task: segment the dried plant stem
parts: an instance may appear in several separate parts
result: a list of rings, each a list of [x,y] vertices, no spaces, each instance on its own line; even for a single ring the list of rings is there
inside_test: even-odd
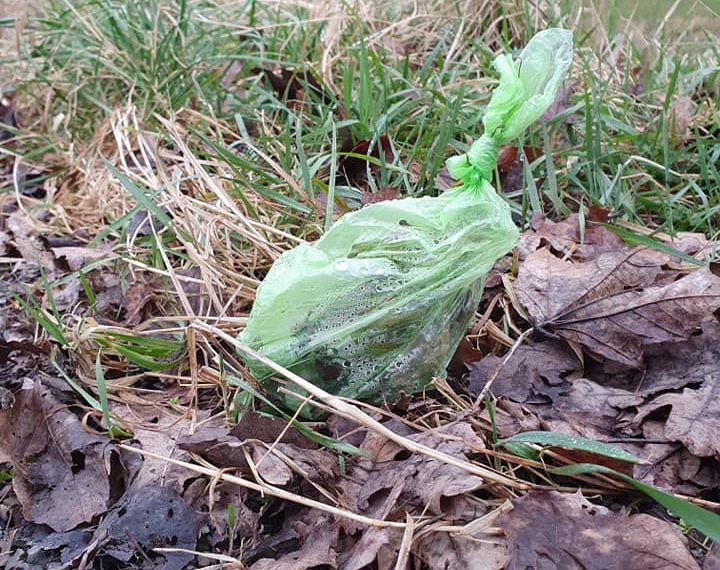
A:
[[[125,444],[119,444],[119,448],[130,452],[157,459],[185,468],[189,470],[253,490],[262,494],[271,496],[327,512],[336,516],[353,520],[360,523],[382,528],[388,527],[405,529],[407,523],[380,520],[361,515],[311,499],[306,498],[290,492],[270,485],[257,483],[232,475],[225,473],[220,469],[206,467],[168,457],[146,450],[139,449]]]
[[[481,477],[487,481],[518,490],[527,490],[531,486],[527,484],[507,477],[489,469],[462,459],[447,454],[410,440],[394,432],[356,407],[349,404],[342,399],[327,392],[260,354],[218,328],[196,320],[191,326],[220,338],[230,343],[242,352],[263,363],[330,407],[337,414],[352,420],[393,441],[409,451],[423,454],[436,460],[459,468],[465,471]]]
[[[478,395],[473,405],[472,410],[477,410],[483,401],[486,395],[489,391],[493,383],[519,346],[520,346],[533,330],[534,329],[528,329],[519,336],[501,363],[487,382]]]
[[[412,545],[414,535],[415,525],[413,517],[408,513],[406,513],[406,525],[402,540],[396,561],[395,570],[404,570],[408,567],[409,557]]]

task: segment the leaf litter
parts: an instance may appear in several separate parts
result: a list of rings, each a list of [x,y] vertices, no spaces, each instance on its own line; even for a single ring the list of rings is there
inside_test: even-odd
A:
[[[418,568],[523,568],[541,561],[570,568],[698,568],[687,541],[665,513],[642,504],[642,514],[627,514],[627,494],[591,479],[608,497],[534,489],[524,494],[423,453],[412,452],[370,428],[335,415],[310,427],[357,446],[362,455],[340,455],[315,443],[283,421],[245,410],[223,384],[200,381],[195,363],[154,376],[117,360],[104,362],[121,388],[110,386],[111,411],[131,426],[135,445],[166,457],[227,469],[270,488],[275,487],[396,526],[375,526],[257,493],[164,461],[125,453],[105,434],[96,414],[59,379],[40,372],[34,358],[49,354],[49,344],[6,291],[2,291],[3,315],[2,386],[8,395],[0,411],[0,472],[12,472],[12,482],[0,482],[0,520],[9,531],[0,536],[0,563],[10,568],[97,565],[167,569],[198,566],[194,551],[227,553],[249,568],[394,568],[403,551]],[[630,247],[599,223],[582,226],[577,215],[556,222],[536,216],[517,249],[518,272],[507,258],[490,279],[501,299],[468,337],[449,385],[392,409],[401,415],[381,424],[406,439],[468,463],[503,467],[523,484],[547,485],[536,464],[497,452],[493,439],[542,428],[612,442],[645,460],[631,469],[638,479],[709,502],[717,500],[716,350],[720,327],[712,313],[718,308],[716,277],[707,270],[693,270],[669,253]],[[197,264],[175,271],[191,280],[177,292],[171,275],[105,266],[84,273],[94,290],[97,319],[138,332],[153,329],[168,316],[180,322],[183,294],[194,314],[211,316],[208,287]],[[3,256],[13,257],[12,271],[3,271],[3,280],[17,295],[33,294],[49,312],[49,295],[37,284],[43,270],[50,284],[111,253],[89,245],[79,231],[69,243],[54,243],[42,208],[31,218],[16,208],[3,212],[0,240]],[[373,163],[348,159],[338,170],[339,181],[362,189],[362,203],[397,198],[397,189],[381,187],[372,193],[368,177],[378,173]],[[314,79],[281,72],[265,78],[299,109],[318,88]],[[63,312],[93,304],[77,280],[49,289]],[[242,375],[243,371],[215,341],[200,341],[200,364]],[[703,236],[689,235],[667,244],[699,259],[711,250]],[[535,331],[506,361],[508,344],[498,342],[497,330]],[[342,149],[390,163],[390,143],[353,149],[352,140],[341,143]],[[244,303],[251,299],[256,267],[267,266],[268,254],[260,260],[233,262],[253,269],[231,284],[251,283],[242,293]],[[492,407],[472,415],[470,403],[492,377]],[[519,182],[518,148],[509,148],[505,176],[508,187]],[[684,136],[687,109],[680,100],[671,110],[677,138]],[[704,560],[706,569],[718,566],[715,546]],[[89,390],[96,390],[93,374],[78,375]],[[182,220],[180,201],[167,206]],[[478,315],[487,312],[491,298],[486,294]],[[60,363],[71,371],[77,354]],[[388,410],[375,410],[373,418],[389,418]],[[240,421],[232,428],[225,419],[236,415]],[[153,235],[147,222],[139,236]],[[143,176],[143,167],[135,165],[133,175]],[[574,491],[580,483],[575,481],[563,491]]]
[[[507,307],[517,313],[516,324],[528,316],[535,333],[505,361],[501,347],[495,354],[477,350],[478,335],[469,337],[458,362],[468,373],[456,378],[456,389],[472,397],[493,377],[494,425],[500,438],[539,428],[613,442],[645,460],[631,469],[637,478],[671,491],[704,498],[716,490],[713,397],[716,381],[716,341],[720,327],[711,312],[717,307],[714,274],[702,269],[692,271],[659,252],[626,246],[611,233],[591,224],[585,243],[578,243],[577,218],[555,223],[536,219],[520,244],[522,258],[516,280],[497,279],[500,289],[511,284]],[[573,559],[583,567],[698,567],[677,527],[651,514],[632,515],[565,493],[532,491],[524,495],[490,486],[483,478],[423,454],[410,452],[373,430],[335,415],[317,427],[357,446],[362,455],[339,458],[279,419],[247,411],[233,428],[203,413],[194,420],[144,405],[129,403],[112,407],[117,416],[135,418],[133,435],[142,448],[186,461],[199,460],[363,516],[400,523],[413,519],[409,556],[427,568],[512,568],[538,557],[558,561]],[[148,568],[183,568],[194,559],[194,549],[231,552],[244,543],[239,559],[250,568],[394,568],[407,533],[401,528],[381,528],[274,499],[267,504],[226,482],[213,482],[158,459],[134,460],[102,435],[83,432],[80,417],[64,406],[41,384],[31,383],[12,392],[15,402],[0,413],[0,420],[16,427],[4,443],[2,460],[13,465],[15,492],[28,524],[55,530],[38,539],[30,559],[76,564],[88,549],[97,560],[144,564]],[[427,400],[399,408],[407,419],[386,419],[383,425],[407,439],[470,463],[493,453],[487,409],[475,418],[462,413],[453,421],[411,423],[425,405],[445,416],[448,406]],[[142,277],[129,288],[127,322],[134,327],[152,319],[161,306],[163,283]],[[68,264],[56,270],[59,276],[98,255],[66,246],[47,251]],[[53,465],[60,484],[36,481],[31,467]],[[57,435],[36,420],[44,416],[64,418],[67,427]],[[551,520],[562,542],[536,531]],[[668,552],[648,548],[647,541],[662,534]],[[77,509],[78,485],[89,503]],[[609,552],[601,549],[605,544],[624,545]],[[607,349],[622,338],[622,351]],[[41,450],[22,443],[30,437]],[[498,271],[507,272],[512,265],[498,264]],[[153,526],[149,535],[137,521]],[[628,321],[611,313],[619,308]],[[34,437],[45,428],[51,435]],[[566,544],[579,545],[568,553]]]
[[[509,570],[518,570],[528,568],[559,568],[597,570],[612,568],[642,568],[699,570],[699,566],[689,552],[686,538],[670,523],[645,514],[626,515],[614,512],[605,507],[591,503],[581,493],[569,494],[551,491],[529,493],[515,502],[513,510],[501,519],[501,524],[508,538],[508,562],[505,567]]]

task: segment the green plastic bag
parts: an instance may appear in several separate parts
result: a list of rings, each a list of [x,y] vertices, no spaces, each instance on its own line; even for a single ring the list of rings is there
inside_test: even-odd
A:
[[[500,145],[517,137],[549,107],[572,59],[572,36],[568,30],[549,29],[536,34],[517,60],[502,54],[493,62],[501,78],[483,118],[484,133],[465,154],[446,161],[451,175],[463,183],[436,197],[407,198],[374,204],[340,218],[317,242],[300,245],[282,255],[274,264],[259,289],[248,321],[238,340],[332,394],[377,403],[421,390],[434,376],[442,375],[477,308],[486,276],[496,260],[512,249],[519,235],[508,206],[490,185]],[[251,358],[243,357],[253,374],[272,394],[277,386],[270,369]],[[295,410],[301,400],[286,396],[280,401]]]

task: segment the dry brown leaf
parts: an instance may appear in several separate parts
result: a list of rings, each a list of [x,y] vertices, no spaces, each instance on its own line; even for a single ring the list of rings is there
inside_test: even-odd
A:
[[[178,441],[192,430],[191,419],[185,415],[176,415],[159,406],[140,405],[134,404],[111,404],[111,412],[122,418],[126,418],[137,443],[142,449],[153,452],[161,456],[179,460],[189,460],[188,454],[179,448]],[[142,486],[156,484],[171,488],[178,492],[182,492],[188,479],[195,476],[183,468],[171,464],[164,460],[135,454],[128,454],[125,461],[140,461],[136,468],[133,478],[133,486]],[[202,425],[206,429],[213,429],[206,423]]]
[[[57,264],[64,271],[76,271],[93,261],[108,256],[109,251],[105,249],[96,249],[79,246],[64,246],[60,247],[54,247],[50,248]]]
[[[626,248],[621,238],[600,224],[588,223],[581,234],[579,215],[573,214],[558,223],[547,219],[542,215],[537,214],[531,221],[531,229],[523,233],[517,246],[522,260],[529,254],[547,245],[554,251],[563,256],[568,255],[577,260],[586,261],[594,258],[603,253],[621,250]]]
[[[317,449],[317,445],[303,436],[294,428],[287,428],[285,420],[263,416],[254,412],[248,414],[230,431],[221,426],[204,426],[192,435],[183,435],[178,442],[178,448],[200,455],[215,465],[222,468],[236,467],[248,475],[252,472],[246,458],[247,451],[259,474],[268,482],[275,485],[288,485],[294,478],[294,473],[301,473],[311,480],[321,480],[334,476],[337,470],[337,459],[326,449]]]
[[[703,570],[720,570],[720,543],[713,543],[712,546],[706,555],[703,566]]]
[[[715,456],[720,450],[717,434],[720,427],[720,405],[717,400],[720,389],[720,325],[715,321],[708,321],[703,324],[703,334],[693,335],[688,341],[674,345],[671,352],[666,346],[658,347],[650,353],[647,370],[638,389],[640,395],[654,397],[639,407],[633,423],[636,428],[641,427],[646,437],[682,442],[693,454],[702,457]],[[648,436],[648,424],[651,429],[662,416],[667,416],[661,431]],[[683,387],[683,392],[676,392]]]
[[[271,444],[277,441],[281,443],[291,443],[309,449],[317,449],[318,445],[301,434],[295,427],[289,426],[287,422],[281,418],[259,414],[251,411],[244,414],[235,426],[230,430],[229,434],[241,441],[249,439],[254,439]]]
[[[633,476],[643,482],[671,492],[692,496],[698,496],[718,487],[718,474],[714,459],[703,459],[691,454],[688,450],[677,444],[659,444],[646,444],[638,449],[627,449],[648,462],[641,464],[635,465],[633,469]],[[662,431],[665,427],[659,422],[647,422],[643,426],[644,434],[647,424],[656,424],[660,434],[653,440],[664,439]]]
[[[556,394],[551,405],[529,407],[542,418],[548,430],[580,435],[592,439],[604,440],[614,435],[621,412],[627,408],[639,405],[643,402],[643,398],[625,390],[600,385],[590,380],[581,378],[567,382]]]
[[[181,550],[195,550],[197,537],[204,518],[190,508],[174,490],[155,484],[131,488],[98,527],[95,535],[102,543],[97,559],[105,559],[100,567],[117,567],[117,561],[128,563],[140,556],[148,563],[152,560],[150,568],[161,570],[182,570],[193,560],[194,555]],[[179,548],[180,552],[164,553],[156,553],[153,548]]]
[[[516,402],[523,403],[547,392],[547,387],[561,384],[569,373],[583,368],[574,353],[560,342],[550,341],[520,346],[506,364],[502,364],[504,359],[493,355],[488,356],[478,362],[469,363],[469,391],[473,394],[478,394],[497,371],[501,368],[490,389],[495,396],[505,396]]]
[[[14,466],[13,488],[22,505],[24,519],[40,524],[46,524],[58,532],[68,531],[80,524],[90,522],[96,516],[106,511],[111,500],[110,475],[106,467],[111,465],[109,442],[106,438],[91,434],[84,430],[78,418],[59,402],[37,381],[26,380],[22,389],[16,393],[13,407],[0,411],[0,460],[9,460]]]
[[[348,476],[339,482],[338,487],[341,493],[340,501],[346,508],[370,516],[383,519],[394,513],[404,518],[404,512],[416,509],[418,513],[447,514],[445,506],[449,498],[464,495],[480,488],[484,483],[483,479],[454,466],[448,465],[422,454],[413,454],[407,457],[406,452],[392,445],[386,446],[372,434],[368,434],[368,438],[360,448],[368,451],[370,456],[383,459],[375,462],[369,459],[360,459],[349,472]],[[456,457],[465,458],[466,454],[483,448],[484,444],[467,423],[454,423],[429,432],[407,435],[407,438]],[[342,521],[343,525],[352,530],[357,529],[353,524]]]
[[[450,174],[446,166],[444,166],[439,169],[434,181],[435,188],[440,191],[446,190],[458,184],[458,181],[453,178]]]
[[[535,414],[531,412],[522,404],[517,403],[505,398],[501,398],[497,402],[491,418],[487,408],[481,412],[481,416],[490,426],[494,422],[497,433],[500,438],[508,438],[522,432],[533,431],[538,431],[542,428],[540,420]]]
[[[502,145],[499,150],[497,160],[497,168],[499,175],[499,189],[504,193],[509,193],[514,192],[523,188],[525,184],[524,176],[524,161],[530,163],[537,159],[542,153],[542,149],[538,147],[524,146],[521,153],[519,148],[513,145]]]
[[[359,541],[355,543],[353,547],[339,557],[340,567],[344,570],[362,570],[375,562],[379,570],[388,570],[394,568],[403,533],[400,529],[371,527],[364,531]]]
[[[6,221],[6,226],[13,238],[10,243],[15,247],[27,263],[43,267],[46,272],[52,273],[55,268],[54,257],[44,246],[39,236],[39,233],[34,224],[36,223],[22,210],[17,210],[8,217]]]
[[[649,415],[666,407],[671,408],[664,427],[664,434],[668,441],[679,441],[685,445],[692,454],[702,457],[708,457],[720,455],[720,440],[717,436],[720,432],[720,383],[717,375],[713,375],[702,384],[698,389],[686,388],[680,393],[667,393],[656,398],[650,402],[639,407],[638,414],[634,420],[636,424],[641,423]]]
[[[395,157],[391,142],[387,135],[382,135],[376,140],[367,139],[356,142],[349,152],[352,156],[342,156],[338,159],[336,181],[336,185],[349,185],[368,193],[365,197],[366,203],[370,203],[368,196],[372,196],[371,185],[368,177],[376,178],[381,169],[380,165],[368,161],[365,157],[372,157],[384,163],[390,164],[394,161]]]
[[[473,363],[483,360],[484,352],[474,347],[468,337],[463,337],[455,351],[446,369],[456,377],[461,377],[471,369]]]
[[[279,486],[283,486],[291,482],[293,478],[293,472],[283,460],[274,453],[269,453],[267,449],[262,445],[251,443],[240,444],[250,452],[254,464],[259,474],[263,480],[272,485]]]
[[[432,569],[463,570],[500,570],[504,568],[508,560],[504,540],[489,536],[466,536],[458,534],[442,533],[429,533],[419,540],[413,551],[416,555],[427,567]]]
[[[529,568],[561,568],[565,570],[605,570],[609,569],[642,570],[651,568],[655,570],[700,570],[688,549],[687,542],[678,529],[669,523],[645,514],[627,516],[590,503],[579,493],[572,495],[554,492],[530,492],[516,502],[513,510],[501,518],[501,524],[506,535],[509,559],[506,570],[525,570]]]
[[[135,281],[128,286],[122,296],[122,304],[125,309],[124,323],[126,327],[136,326],[154,314],[162,313],[158,310],[158,291],[161,287],[162,282],[159,276],[155,275],[148,275],[138,272],[135,277]]]
[[[259,560],[250,566],[250,570],[307,570],[320,566],[328,566],[332,568],[338,568],[336,560],[337,556],[335,549],[338,536],[338,530],[337,525],[332,524],[330,517],[324,515],[316,518],[313,523],[295,522],[295,531],[303,542],[300,549],[285,555],[277,559],[265,558]]]
[[[654,252],[638,249],[601,255],[589,262],[572,264],[558,259],[545,248],[529,255],[521,267],[515,285],[517,296],[530,315],[535,327],[582,345],[594,356],[631,367],[641,367],[644,346],[664,342],[676,342],[686,339],[702,320],[720,305],[720,280],[705,267],[663,286],[655,286],[664,257]]]
[[[223,426],[203,426],[191,435],[184,434],[176,440],[178,448],[199,455],[215,465],[224,468],[229,468],[233,467],[240,468],[248,472],[249,468],[241,441],[228,434],[227,428]]]
[[[295,473],[301,473],[311,481],[323,481],[337,474],[337,458],[326,450],[312,450],[285,443],[271,445],[250,441],[246,441],[241,445],[249,450],[259,475],[270,484],[281,486],[289,484],[293,479]]]
[[[369,190],[364,190],[361,196],[361,205],[363,206],[384,201],[400,199],[400,193],[397,188],[387,187],[382,187],[376,192]]]
[[[659,345],[648,350],[646,361],[647,365],[645,373],[636,391],[643,396],[650,396],[664,391],[681,389],[689,385],[698,385],[717,374],[720,369],[720,323],[714,320],[710,320],[702,323],[702,333],[691,335],[687,341],[674,344],[672,348],[666,345]]]

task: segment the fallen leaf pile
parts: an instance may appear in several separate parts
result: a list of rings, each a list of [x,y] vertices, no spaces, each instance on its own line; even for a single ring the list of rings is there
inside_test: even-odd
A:
[[[572,495],[553,492],[531,493],[516,501],[513,510],[504,517],[501,523],[509,541],[507,570],[519,570],[529,568],[574,568],[592,570],[605,570],[609,568],[642,568],[699,570],[699,566],[687,549],[683,535],[669,523],[645,514],[627,516],[590,503],[580,493]]]
[[[67,277],[90,264],[98,264],[83,274],[95,292],[94,321],[140,331],[160,316],[176,314],[183,302],[198,315],[209,304],[197,268],[181,268],[177,274],[189,280],[181,295],[171,294],[167,279],[144,271],[124,271],[109,249],[93,248],[82,236],[59,241],[17,208],[6,215],[0,240],[5,255],[16,260],[1,293],[3,334],[0,344],[0,371],[7,379],[0,388],[0,476],[0,518],[10,531],[0,535],[0,565],[9,568],[184,568],[199,564],[196,552],[224,555],[253,570],[349,569],[410,567],[431,569],[618,568],[700,568],[696,551],[671,518],[645,502],[639,512],[628,508],[636,496],[626,492],[605,497],[579,494],[576,480],[562,479],[562,493],[524,471],[507,471],[519,484],[508,489],[464,468],[407,448],[385,435],[336,413],[309,428],[344,445],[345,454],[320,444],[306,429],[234,401],[235,394],[209,359],[172,369],[185,383],[143,374],[118,357],[101,359],[110,389],[109,412],[133,433],[126,445],[161,457],[140,456],[107,437],[100,414],[63,378],[62,371],[97,395],[95,359],[81,359],[82,338],[71,352],[40,333],[19,299],[29,300],[49,315],[44,279],[60,313],[91,304],[79,280]],[[687,256],[704,257],[709,247],[703,236],[683,234],[667,248],[631,247],[603,225],[588,222],[582,236],[577,215],[557,223],[537,217],[516,248],[517,271],[510,258],[501,261],[489,279],[476,324],[455,355],[448,384],[438,383],[439,393],[404,399],[373,415],[390,432],[465,465],[518,466],[491,443],[524,431],[549,430],[614,443],[644,460],[625,470],[640,480],[669,491],[712,501],[719,488],[720,374],[720,281],[711,268],[687,264]],[[473,412],[471,403],[489,382],[493,415],[485,405]],[[267,490],[267,494],[221,479],[226,472]],[[360,176],[349,158],[337,176]],[[508,353],[513,337],[499,334],[504,330],[527,336]],[[363,197],[365,202],[396,197],[381,190]],[[714,549],[707,554],[704,569],[716,568],[718,556]],[[192,464],[216,470],[216,478],[186,468]],[[584,461],[585,456],[554,450],[567,460]],[[228,350],[227,369],[243,372]],[[329,506],[327,510],[311,506],[309,500]],[[524,477],[541,487],[530,490]]]
[[[602,225],[590,225],[581,242],[579,219],[573,217],[558,223],[535,218],[532,229],[523,236],[519,250],[522,260],[512,285],[519,312],[534,330],[529,340],[519,348],[503,366],[501,357],[491,355],[469,364],[468,387],[475,394],[496,374],[490,391],[499,398],[501,437],[513,435],[530,426],[614,442],[648,461],[635,467],[635,476],[667,490],[703,497],[717,488],[718,430],[720,426],[720,412],[717,408],[720,325],[715,313],[720,306],[720,279],[711,268],[685,264],[679,255],[704,254],[708,242],[698,234],[682,234],[671,244],[678,256],[666,250],[627,246]]]

